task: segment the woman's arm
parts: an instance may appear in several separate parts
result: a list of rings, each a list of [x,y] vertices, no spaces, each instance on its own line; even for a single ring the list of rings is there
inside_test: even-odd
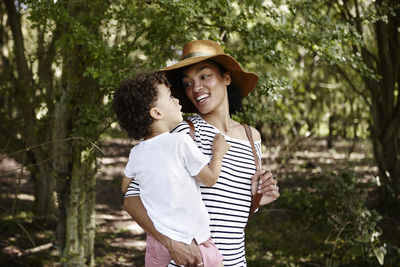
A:
[[[177,265],[194,266],[202,262],[202,258],[199,250],[197,244],[193,241],[191,245],[188,245],[184,243],[170,239],[166,236],[158,232],[155,228],[151,220],[148,216],[147,212],[139,196],[134,196],[130,197],[126,197],[124,200],[124,208],[132,217],[146,232],[150,234],[166,247],[167,247],[171,257]]]
[[[265,205],[269,204],[273,202],[280,196],[279,189],[277,185],[277,180],[275,179],[270,171],[262,170],[258,172],[259,181],[257,182],[256,176],[257,175],[253,176],[252,187],[252,194],[254,195],[257,189],[257,192],[263,195],[260,201],[260,205]],[[253,135],[253,139],[257,142],[257,141],[261,140],[261,136],[258,130],[252,127],[251,126],[251,131]]]

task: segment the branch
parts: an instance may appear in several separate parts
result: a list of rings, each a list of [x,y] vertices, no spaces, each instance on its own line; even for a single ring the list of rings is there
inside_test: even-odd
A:
[[[51,243],[42,244],[44,245],[37,246],[33,248],[27,249],[24,250],[22,254],[24,255],[28,254],[41,252],[41,251],[49,249],[53,247],[53,243],[49,242]]]
[[[17,71],[18,69],[19,76],[22,80],[28,84],[33,84],[33,76],[30,70],[29,70],[27,61],[25,56],[24,41],[21,26],[21,17],[19,13],[17,13],[15,6],[14,1],[10,0],[4,0],[8,16],[8,23],[11,28],[13,38],[16,57]],[[29,88],[23,87],[19,89],[26,91],[25,93],[29,91]]]
[[[60,35],[60,31],[58,27],[53,31],[53,36],[47,48],[44,47],[40,44],[44,43],[44,32],[38,29],[39,33],[39,44],[37,53],[39,61],[39,66],[38,71],[39,81],[42,86],[40,87],[46,88],[46,92],[45,96],[49,112],[54,112],[54,102],[53,104],[54,96],[53,77],[52,64],[56,55],[56,49],[55,44],[58,39]]]
[[[347,1],[343,1],[343,3],[344,9],[339,9],[341,10],[341,14],[343,19],[349,22],[351,22],[351,18],[352,18],[351,14],[347,5]],[[341,5],[339,0],[337,0],[338,5],[341,6]]]
[[[4,54],[5,53],[0,53],[3,71],[8,74],[8,78],[5,78],[12,82],[15,87],[16,84],[16,79],[14,75],[13,74],[14,71],[12,66],[9,60]],[[7,32],[4,27],[3,23],[0,23],[0,47],[3,47],[4,44],[6,47],[10,40],[9,36]],[[1,14],[1,18],[4,14],[3,6],[1,5],[0,4],[1,11],[0,9]],[[4,95],[1,96],[4,97]],[[7,49],[8,51],[8,46]]]
[[[341,229],[336,237],[334,245],[332,249],[331,256],[331,258],[330,258],[328,266],[331,266],[333,259],[334,254],[338,241],[339,238],[341,234],[347,225],[351,224],[351,222],[346,222]]]
[[[356,0],[354,0],[355,4],[355,9],[356,13],[355,22],[356,28],[359,33],[360,34],[362,35],[363,33],[362,28],[360,15],[358,1]]]
[[[345,71],[337,65],[335,65],[335,68],[340,75],[344,78],[349,85],[352,90],[361,96],[367,105],[371,108],[371,104],[372,105],[368,99],[367,95],[366,95],[361,91],[357,89],[357,88],[352,81]]]
[[[32,150],[40,147],[45,146],[49,144],[62,142],[74,140],[78,140],[89,143],[91,146],[90,150],[94,149],[95,148],[103,154],[105,154],[104,151],[102,151],[100,147],[99,147],[93,142],[85,138],[81,137],[68,137],[70,138],[56,139],[39,144],[28,147],[25,148],[15,152],[1,156],[0,155],[0,160],[7,157],[14,157],[15,155],[23,152]]]

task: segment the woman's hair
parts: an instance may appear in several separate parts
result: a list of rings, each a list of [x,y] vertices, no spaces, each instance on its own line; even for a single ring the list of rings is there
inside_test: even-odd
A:
[[[230,115],[232,115],[241,111],[242,111],[243,107],[243,103],[242,102],[243,98],[241,94],[240,95],[239,90],[235,89],[233,86],[229,85],[228,88],[228,93],[229,111]]]
[[[155,73],[139,74],[135,79],[129,78],[123,81],[115,91],[113,101],[113,108],[116,113],[118,122],[123,129],[127,131],[129,137],[138,140],[142,139],[151,134],[151,130],[150,127],[154,119],[150,115],[149,111],[157,100],[159,92],[156,85],[165,84],[168,88],[170,85],[164,73],[160,72],[153,72]]]
[[[238,89],[236,88],[230,84],[227,88],[229,107],[229,111],[230,115],[234,114],[242,110],[243,106],[242,101],[243,98]],[[218,63],[212,60],[209,61],[211,61],[215,64],[216,64],[219,69],[221,75],[221,77],[224,73],[229,72],[225,67]]]

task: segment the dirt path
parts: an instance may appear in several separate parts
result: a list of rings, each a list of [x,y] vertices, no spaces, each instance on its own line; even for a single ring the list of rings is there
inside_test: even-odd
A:
[[[96,266],[144,266],[145,233],[130,217],[123,209],[123,197],[120,191],[120,183],[131,145],[128,140],[120,139],[104,140],[101,146],[102,151],[96,189],[97,194],[96,205],[96,235],[95,250]],[[40,225],[35,222],[30,212],[33,202],[33,187],[27,172],[21,172],[20,166],[12,160],[7,158],[0,158],[0,198],[1,216],[0,227],[1,237],[0,246],[1,250],[0,259],[0,266],[58,266],[58,253],[55,247],[55,225]],[[372,179],[376,174],[376,169],[371,158],[372,156],[364,151],[370,151],[367,143],[359,146],[349,157],[347,143],[337,143],[334,151],[325,148],[324,141],[313,140],[302,147],[298,152],[292,153],[286,147],[276,147],[263,151],[263,166],[273,171],[278,180],[289,173],[303,174],[312,172],[317,173],[350,169],[359,173],[366,179]],[[286,187],[293,186],[294,181],[281,181],[280,186],[282,190]]]

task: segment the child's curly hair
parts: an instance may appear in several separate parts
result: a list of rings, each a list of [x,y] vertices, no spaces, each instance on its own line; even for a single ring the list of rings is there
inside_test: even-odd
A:
[[[170,84],[163,72],[154,72],[146,74],[143,73],[138,75],[135,79],[129,78],[123,81],[115,91],[113,101],[113,108],[116,113],[118,122],[123,129],[127,131],[128,136],[136,140],[142,139],[151,134],[150,124],[151,126],[153,119],[149,113],[150,110],[154,105],[158,98],[158,94],[157,85],[164,84],[170,88]]]

